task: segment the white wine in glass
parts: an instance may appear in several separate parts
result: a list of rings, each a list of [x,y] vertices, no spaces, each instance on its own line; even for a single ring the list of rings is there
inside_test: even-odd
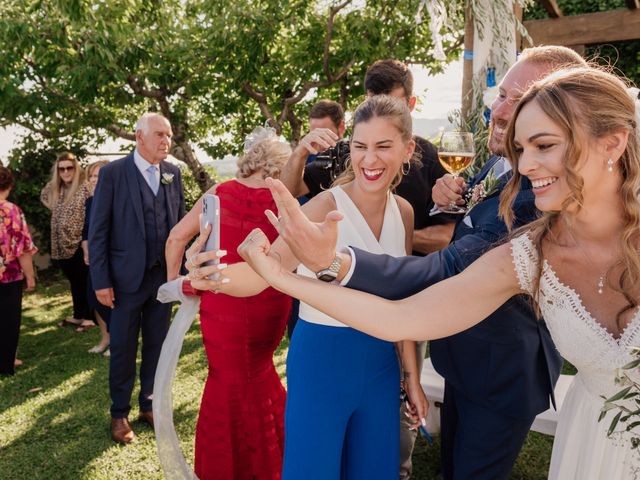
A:
[[[468,132],[444,132],[441,137],[438,149],[438,157],[441,164],[447,171],[456,177],[470,166],[473,161],[475,154],[475,148],[472,134]],[[458,206],[452,201],[447,208],[441,210],[447,213],[466,213],[466,208]]]

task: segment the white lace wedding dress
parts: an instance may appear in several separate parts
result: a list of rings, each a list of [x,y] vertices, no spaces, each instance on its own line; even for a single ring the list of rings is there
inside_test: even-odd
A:
[[[617,369],[632,360],[628,347],[640,345],[640,316],[637,312],[619,339],[615,338],[593,318],[583,305],[580,296],[570,287],[560,282],[549,263],[545,259],[540,283],[540,309],[560,355],[577,368],[578,372],[566,396],[560,412],[552,454],[549,478],[555,480],[615,480],[640,478],[640,451],[631,449],[628,433],[619,433],[607,438],[607,431],[614,414],[610,412],[606,418],[598,423],[598,417],[603,404],[602,396],[610,397],[622,388],[614,383]],[[515,266],[522,290],[532,293],[532,282],[537,270],[537,254],[531,241],[526,234],[511,240],[512,253]],[[631,373],[636,381],[640,381],[640,376],[637,371]]]

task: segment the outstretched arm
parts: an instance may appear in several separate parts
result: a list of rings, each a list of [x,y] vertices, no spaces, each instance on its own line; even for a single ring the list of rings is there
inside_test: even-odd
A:
[[[191,284],[195,288],[201,290],[212,290],[216,292],[238,297],[255,296],[270,285],[245,263],[241,262],[230,265],[225,264],[206,266],[201,266],[205,261],[214,259],[221,253],[213,251],[198,253],[206,240],[208,233],[201,232],[200,237],[187,254],[187,261],[186,266],[190,273]],[[305,219],[309,218],[311,222],[323,219],[327,216],[338,219],[342,216],[336,212],[329,212],[336,207],[331,193],[323,192],[315,197],[304,206],[300,213]],[[283,269],[290,271],[294,270],[300,263],[296,256],[282,239],[278,238],[271,249],[270,254],[281,263]],[[278,222],[275,212],[267,211],[268,216],[272,222]],[[214,273],[220,273],[220,279],[210,281],[207,277]],[[326,268],[329,264],[322,267]]]
[[[390,341],[435,339],[449,336],[471,327],[485,318],[512,296],[521,292],[511,258],[510,244],[505,244],[487,253],[463,272],[403,300],[393,301],[314,280],[299,277],[281,269],[279,263],[267,256],[270,246],[262,231],[255,230],[239,248],[239,252],[248,263],[275,288],[299,299],[330,316],[352,327],[378,338]]]

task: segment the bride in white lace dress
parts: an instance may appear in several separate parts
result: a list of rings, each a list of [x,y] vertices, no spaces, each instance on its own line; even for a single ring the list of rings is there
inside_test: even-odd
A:
[[[508,225],[512,218],[510,207],[523,175],[531,180],[541,218],[516,234],[512,240],[488,252],[462,273],[404,300],[391,301],[353,290],[298,277],[282,269],[276,259],[267,255],[270,246],[261,231],[254,231],[240,248],[242,256],[273,286],[366,333],[389,341],[433,339],[451,335],[480,321],[515,294],[529,293],[545,320],[560,353],[579,370],[562,407],[555,440],[549,478],[565,480],[614,479],[634,479],[639,470],[638,454],[624,434],[606,436],[610,418],[597,422],[604,396],[610,396],[620,388],[614,383],[616,370],[631,360],[628,346],[640,346],[640,201],[640,145],[637,107],[621,79],[596,69],[582,68],[558,72],[534,84],[522,97],[508,130],[507,150],[513,162],[514,177],[503,193],[501,211]],[[291,197],[277,184],[272,189],[282,215],[281,222],[307,229]]]

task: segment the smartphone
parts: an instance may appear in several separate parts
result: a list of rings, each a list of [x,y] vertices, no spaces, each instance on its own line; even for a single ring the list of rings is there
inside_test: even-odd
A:
[[[203,201],[202,214],[200,218],[200,227],[202,231],[207,225],[211,225],[212,227],[210,234],[202,250],[203,251],[220,250],[220,203],[218,195],[206,194],[203,197]],[[219,264],[220,260],[216,259],[205,262],[204,265],[210,265]],[[218,280],[220,275],[217,272],[209,276],[209,280]]]

